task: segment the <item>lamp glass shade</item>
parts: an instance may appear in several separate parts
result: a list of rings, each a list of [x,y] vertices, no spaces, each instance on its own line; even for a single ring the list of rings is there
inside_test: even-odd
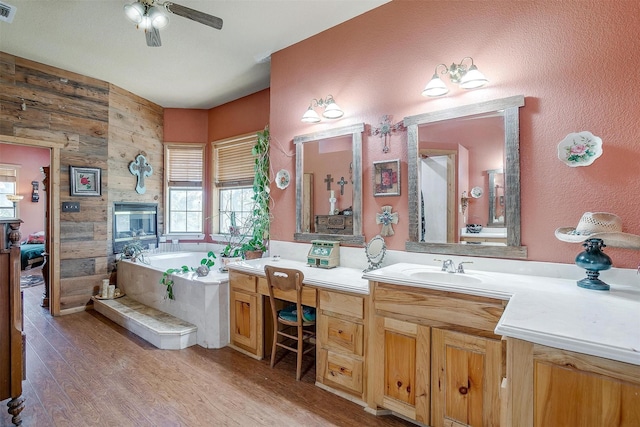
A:
[[[125,5],[124,10],[125,14],[129,20],[138,25],[142,20],[145,14],[145,9],[142,4],[138,2],[133,2],[135,3]]]
[[[331,102],[327,104],[323,113],[323,117],[330,119],[336,119],[341,117],[345,114],[335,102]]]
[[[167,26],[169,22],[169,18],[162,10],[162,9],[156,6],[152,6],[148,11],[147,14],[150,20],[152,26],[157,29],[161,29]]]
[[[427,96],[432,97],[441,96],[445,94],[449,91],[444,82],[439,78],[437,74],[434,74],[432,78],[425,87],[422,93],[423,96]]]
[[[321,121],[320,117],[318,115],[312,107],[310,106],[304,114],[301,120],[306,123],[317,123]]]
[[[14,195],[8,194],[10,195],[6,195],[6,199],[14,203],[21,201],[24,197],[23,195]]]
[[[485,85],[488,81],[484,75],[479,71],[475,65],[472,65],[467,72],[462,78],[460,82],[460,86],[465,89],[473,89],[481,87]]]

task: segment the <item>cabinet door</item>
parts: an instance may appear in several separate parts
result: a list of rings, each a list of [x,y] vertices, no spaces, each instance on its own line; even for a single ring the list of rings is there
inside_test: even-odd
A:
[[[262,310],[259,306],[260,295],[231,290],[230,318],[231,322],[230,328],[231,334],[231,340],[233,344],[256,356],[262,357],[262,326],[259,322]]]
[[[589,427],[610,426],[640,426],[640,384],[635,384],[606,376],[542,362],[536,361],[534,372],[534,427],[558,425]]]
[[[502,343],[498,340],[494,340],[433,328],[432,333],[432,412],[431,425],[435,427],[490,426],[498,426],[500,419],[500,384],[502,376]]]
[[[401,414],[424,424],[429,424],[429,374],[430,352],[429,327],[414,324],[394,319],[376,316],[376,342],[382,345],[376,345],[374,360],[376,374],[374,380],[375,396],[376,404]]]

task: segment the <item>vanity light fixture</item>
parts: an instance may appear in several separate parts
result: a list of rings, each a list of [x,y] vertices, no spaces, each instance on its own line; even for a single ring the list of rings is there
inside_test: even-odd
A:
[[[488,81],[484,75],[480,72],[473,62],[472,57],[465,57],[458,64],[454,63],[448,67],[444,64],[437,64],[434,74],[422,92],[422,96],[435,97],[445,95],[449,90],[442,79],[438,75],[439,66],[443,68],[439,74],[448,74],[451,82],[456,84],[465,89],[474,89],[484,86]],[[471,64],[468,68],[464,63],[465,60],[470,60]]]
[[[336,104],[332,95],[328,95],[325,99],[313,99],[310,104],[307,110],[300,121],[307,123],[317,123],[321,121],[320,117],[313,108],[319,107],[323,107],[324,109],[322,116],[329,119],[336,119],[342,117],[344,114],[343,110]]]

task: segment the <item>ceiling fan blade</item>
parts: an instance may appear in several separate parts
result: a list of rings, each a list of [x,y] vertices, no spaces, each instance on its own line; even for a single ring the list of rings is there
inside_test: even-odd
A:
[[[210,15],[190,8],[173,3],[168,2],[164,5],[168,11],[172,13],[192,20],[217,29],[222,29],[223,24],[223,20],[221,18]]]
[[[146,39],[147,43],[147,46],[152,47],[160,47],[161,45],[161,41],[160,34],[158,29],[152,27],[152,28],[145,30]]]

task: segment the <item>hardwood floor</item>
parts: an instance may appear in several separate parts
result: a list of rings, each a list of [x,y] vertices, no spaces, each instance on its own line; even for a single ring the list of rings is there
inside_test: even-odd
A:
[[[392,416],[376,417],[365,412],[362,407],[318,388],[314,384],[315,371],[312,357],[303,366],[304,375],[300,382],[295,381],[295,355],[291,352],[271,370],[268,360],[257,361],[228,348],[216,350],[206,349],[196,345],[184,350],[159,350],[93,310],[55,318],[39,306],[43,287],[24,288],[24,316],[27,339],[27,380],[23,382],[23,394],[26,398],[26,408],[22,413],[23,427],[56,426],[321,426],[405,426],[413,424]],[[11,426],[5,400],[0,408],[0,426]]]

